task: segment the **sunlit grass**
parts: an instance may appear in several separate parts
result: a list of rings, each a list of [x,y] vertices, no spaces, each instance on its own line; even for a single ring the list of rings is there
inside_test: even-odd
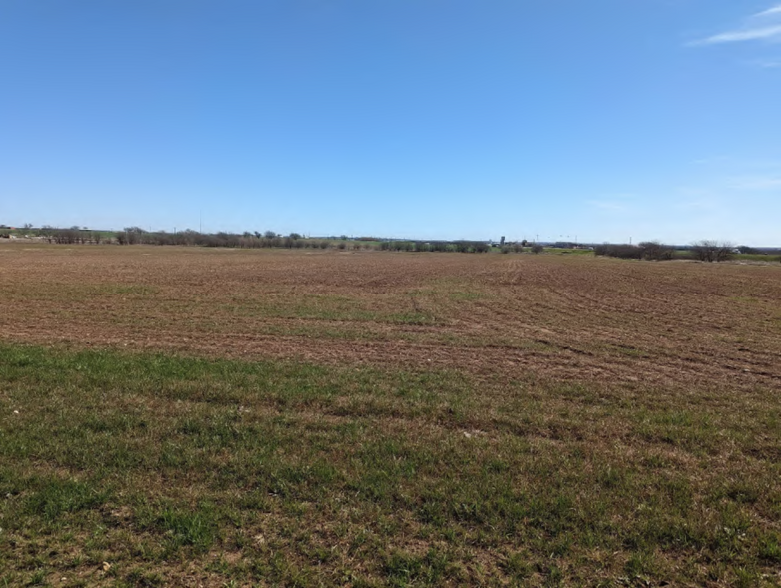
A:
[[[162,586],[188,575],[203,584],[372,585],[640,583],[774,585],[781,562],[781,405],[777,394],[765,389],[732,393],[726,388],[677,389],[635,385],[563,384],[531,377],[487,382],[449,371],[416,372],[359,367],[327,367],[295,362],[242,362],[96,350],[80,352],[5,344],[0,349],[0,584]]]

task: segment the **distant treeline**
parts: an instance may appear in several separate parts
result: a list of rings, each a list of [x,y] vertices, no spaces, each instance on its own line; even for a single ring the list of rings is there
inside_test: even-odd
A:
[[[676,252],[673,247],[654,242],[645,242],[638,245],[618,244],[604,244],[595,246],[594,251],[595,255],[619,258],[624,259],[641,259],[657,261],[670,260],[675,257]]]
[[[594,255],[628,259],[633,259],[653,261],[663,261],[677,259],[689,259],[706,262],[721,262],[730,260],[737,255],[749,256],[760,259],[774,260],[770,255],[779,252],[778,250],[761,250],[745,246],[736,247],[732,243],[707,240],[701,240],[689,246],[679,248],[657,242],[642,242],[637,245],[617,244],[605,244],[594,246]]]
[[[417,241],[383,240],[367,237],[350,239],[346,236],[323,238],[307,238],[295,233],[285,236],[270,231],[238,234],[223,232],[211,234],[188,230],[173,233],[146,231],[138,227],[130,227],[118,232],[103,232],[77,228],[61,229],[47,227],[40,229],[28,229],[23,231],[24,235],[40,239],[53,244],[100,244],[173,246],[190,246],[253,249],[268,248],[303,249],[374,250],[387,251],[485,253],[491,250],[490,243],[478,241]],[[505,252],[524,250],[519,246],[505,246]]]
[[[204,234],[193,231],[187,231],[175,234],[142,232],[135,230],[127,230],[117,234],[116,239],[119,244],[176,245],[251,249],[260,248],[313,249],[368,250],[426,252],[451,251],[467,253],[482,253],[490,251],[490,245],[484,242],[464,241],[449,242],[371,241],[366,239],[330,238],[306,238],[294,233],[287,236],[277,235],[271,232],[235,234],[228,233]]]
[[[370,237],[348,238],[345,234],[340,237],[310,238],[294,232],[285,237],[272,231],[235,233],[220,232],[211,234],[188,230],[173,233],[147,231],[137,227],[129,227],[117,232],[91,230],[74,226],[68,229],[48,227],[37,229],[29,226],[14,230],[0,225],[0,237],[12,238],[21,236],[35,238],[54,244],[98,244],[217,247],[223,248],[258,249],[263,248],[365,250],[408,252],[437,252],[486,253],[493,250],[503,253],[540,253],[544,251],[544,245],[527,241],[494,243],[468,240],[446,241],[399,240]],[[558,242],[545,245],[548,250],[578,251],[584,254],[590,250],[597,256],[653,261],[688,259],[709,262],[727,261],[739,254],[756,260],[781,261],[781,257],[770,257],[781,253],[778,249],[759,249],[743,246],[737,247],[727,242],[702,240],[684,247],[668,245],[654,241],[642,242],[636,245],[620,244],[580,245],[568,242]]]

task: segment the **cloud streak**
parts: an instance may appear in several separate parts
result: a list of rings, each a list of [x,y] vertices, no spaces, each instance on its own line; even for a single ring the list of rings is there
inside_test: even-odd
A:
[[[781,37],[781,25],[751,29],[730,31],[713,36],[698,42],[697,44],[714,44],[732,42],[769,39]]]
[[[733,181],[730,187],[739,190],[778,190],[781,186],[781,177],[765,177],[741,178]]]
[[[614,202],[604,201],[587,201],[590,205],[601,210],[604,210],[618,212],[622,212],[627,211],[626,205]]]
[[[761,17],[779,14],[781,14],[781,5],[777,5],[777,6],[756,14],[753,16],[757,17]]]
[[[617,194],[605,198],[586,201],[588,205],[599,210],[615,213],[627,213],[632,212],[635,199],[635,194]]]
[[[767,40],[765,41],[781,40],[781,4],[750,16],[741,27],[705,38],[691,43],[693,45],[706,45],[737,42]]]

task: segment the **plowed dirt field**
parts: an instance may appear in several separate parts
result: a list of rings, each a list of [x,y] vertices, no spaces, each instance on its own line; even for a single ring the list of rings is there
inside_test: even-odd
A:
[[[586,256],[423,254],[368,252],[249,251],[138,247],[56,247],[15,243],[0,245],[0,337],[12,341],[171,350],[214,356],[296,358],[328,363],[361,363],[462,369],[486,377],[522,377],[531,374],[563,379],[745,387],[781,385],[781,267],[731,264],[627,262]]]

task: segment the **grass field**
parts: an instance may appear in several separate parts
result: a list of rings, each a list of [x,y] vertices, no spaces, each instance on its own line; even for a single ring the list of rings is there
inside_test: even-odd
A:
[[[781,267],[629,262],[583,256],[485,256],[364,252],[240,251],[138,247],[56,247],[12,243],[0,246],[0,586],[207,586],[432,585],[775,586],[781,578]]]

